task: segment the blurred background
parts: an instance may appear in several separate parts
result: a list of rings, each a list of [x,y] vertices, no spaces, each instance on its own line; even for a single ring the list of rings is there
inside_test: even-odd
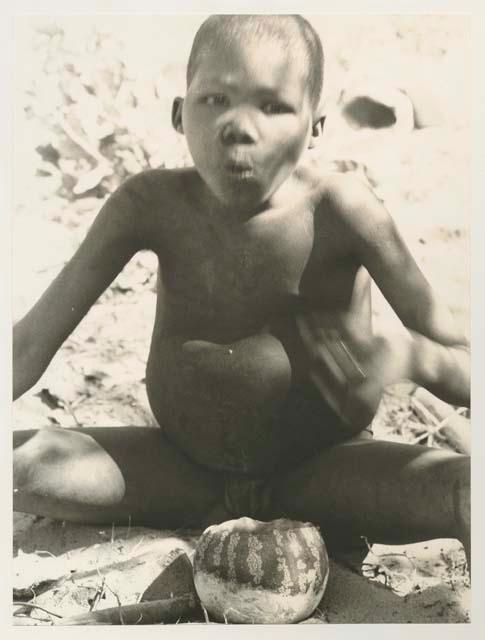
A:
[[[107,196],[128,176],[151,167],[175,167],[191,164],[183,137],[171,130],[170,115],[173,97],[184,94],[185,66],[193,36],[205,15],[145,16],[103,16],[19,17],[16,22],[15,115],[13,246],[13,313],[16,320],[28,310],[76,249]],[[391,213],[428,279],[450,306],[464,332],[469,334],[469,247],[471,119],[470,18],[458,15],[382,16],[307,15],[322,37],[326,57],[324,96],[327,117],[325,135],[316,153],[329,170],[351,172],[371,185]],[[155,308],[156,259],[150,253],[140,253],[133,259],[66,342],[39,383],[13,407],[14,428],[32,428],[52,423],[64,426],[153,424],[144,391],[144,371]],[[389,394],[376,421],[381,436],[415,441],[423,415],[417,417],[403,395]],[[375,323],[395,323],[395,317],[377,290],[374,294]]]

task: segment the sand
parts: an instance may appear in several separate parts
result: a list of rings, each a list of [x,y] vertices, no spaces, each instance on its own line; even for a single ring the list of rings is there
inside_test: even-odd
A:
[[[16,513],[14,527],[14,596],[19,600],[34,597],[31,601],[61,616],[70,616],[89,611],[92,602],[102,590],[103,596],[95,608],[100,609],[138,602],[142,594],[177,553],[185,553],[191,559],[200,531],[190,531],[185,533],[141,528],[118,527],[111,529],[66,523]],[[396,547],[374,545],[366,558],[356,553],[343,554],[331,559],[328,587],[316,611],[305,623],[338,624],[373,623],[465,623],[470,621],[470,591],[468,579],[464,573],[464,556],[461,546],[454,540],[436,540],[432,542]],[[22,612],[22,608],[14,607],[19,615],[12,620],[14,624],[51,625],[56,618],[39,611]],[[387,573],[386,585],[382,584]]]

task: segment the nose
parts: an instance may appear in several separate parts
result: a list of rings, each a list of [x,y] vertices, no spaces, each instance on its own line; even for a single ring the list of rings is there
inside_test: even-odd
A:
[[[250,119],[245,115],[236,115],[224,123],[220,131],[220,137],[224,145],[245,144],[254,144],[256,140],[256,133]]]

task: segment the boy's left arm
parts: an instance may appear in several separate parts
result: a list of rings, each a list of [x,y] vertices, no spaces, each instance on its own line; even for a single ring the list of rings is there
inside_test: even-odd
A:
[[[409,335],[390,349],[390,353],[406,363],[407,375],[402,376],[414,381],[449,403],[461,406],[470,406],[470,354],[468,340],[457,328],[450,310],[438,298],[419,268],[386,209],[366,185],[359,183],[347,190],[341,203],[343,220],[347,228],[357,260],[363,264],[404,325],[409,331]],[[384,369],[387,363],[381,362]]]

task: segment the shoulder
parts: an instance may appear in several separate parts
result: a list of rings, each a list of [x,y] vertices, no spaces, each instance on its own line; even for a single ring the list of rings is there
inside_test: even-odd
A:
[[[382,201],[378,198],[369,185],[362,180],[349,173],[325,172],[315,167],[312,173],[314,210],[316,221],[324,219],[357,238],[368,236],[377,232],[385,232],[393,228],[393,221]]]
[[[130,177],[123,182],[113,194],[114,198],[126,200],[141,211],[145,211],[164,203],[173,204],[176,199],[180,197],[180,189],[185,186],[190,182],[193,171],[191,168],[183,169],[168,169],[158,168],[144,171]]]
[[[138,173],[126,179],[110,196],[103,206],[99,215],[101,220],[109,221],[109,227],[113,232],[122,233],[124,237],[132,236],[140,249],[149,249],[157,251],[164,238],[169,235],[173,226],[171,222],[184,207],[183,203],[188,187],[193,179],[191,169],[153,169]]]
[[[356,177],[350,173],[343,173],[331,172],[331,173],[320,173],[320,182],[317,194],[318,199],[317,202],[323,206],[330,207],[338,215],[351,219],[356,216],[362,216],[362,212],[371,213],[374,215],[379,215],[383,208],[381,202],[372,190],[363,180]]]
[[[150,169],[131,176],[123,182],[109,198],[107,204],[113,209],[126,213],[130,217],[148,225],[148,232],[151,232],[153,225],[161,223],[171,217],[172,213],[177,212],[184,206],[186,195],[190,190],[190,186],[194,181],[194,175],[195,171],[190,168],[184,169]]]
[[[370,190],[364,182],[350,173],[343,173],[329,170],[316,160],[312,160],[298,166],[297,173],[298,181],[302,184],[313,199],[316,206],[330,206],[337,211],[344,213],[357,207],[369,197]]]

